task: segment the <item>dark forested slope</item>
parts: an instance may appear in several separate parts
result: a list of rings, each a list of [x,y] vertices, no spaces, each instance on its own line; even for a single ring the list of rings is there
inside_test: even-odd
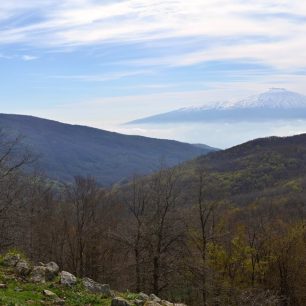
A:
[[[306,134],[302,134],[290,137],[271,137],[253,140],[226,150],[213,153],[206,156],[202,156],[192,161],[185,164],[185,170],[187,174],[187,179],[195,175],[196,169],[203,169],[214,182],[215,187],[229,195],[240,195],[260,192],[277,188],[279,191],[290,190],[298,191],[303,189],[304,179],[306,172]]]
[[[0,114],[0,128],[5,130],[25,136],[24,141],[32,151],[40,156],[39,161],[40,168],[50,177],[59,180],[70,181],[73,176],[80,175],[84,176],[89,175],[95,177],[99,183],[105,184],[109,184],[129,178],[135,173],[140,174],[147,174],[157,170],[161,161],[167,166],[173,166],[179,163],[207,153],[213,149],[200,147],[175,141],[165,140],[136,136],[129,136],[97,129],[83,126],[64,124],[59,122],[28,116]]]

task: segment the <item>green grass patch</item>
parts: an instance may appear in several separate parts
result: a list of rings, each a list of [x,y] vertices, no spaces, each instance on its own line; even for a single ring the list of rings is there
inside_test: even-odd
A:
[[[47,289],[55,293],[60,298],[65,299],[65,305],[80,305],[103,306],[111,306],[111,299],[102,297],[97,294],[93,294],[85,291],[80,283],[75,286],[71,288],[67,287],[64,287],[57,283],[49,283],[41,284],[27,283],[20,281],[10,280],[5,282],[9,288],[5,289],[0,289],[0,305],[40,305],[44,304],[49,305],[54,305],[52,298],[45,297],[43,294],[43,290]]]

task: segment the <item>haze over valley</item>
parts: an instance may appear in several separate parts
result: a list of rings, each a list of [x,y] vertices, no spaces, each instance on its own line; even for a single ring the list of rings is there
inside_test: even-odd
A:
[[[137,119],[129,122],[124,125],[125,131],[130,133],[137,132],[144,135],[151,134],[156,137],[162,136],[195,143],[200,142],[204,142],[220,148],[227,148],[233,146],[251,139],[273,135],[278,136],[288,136],[303,133],[306,129],[306,96],[281,88],[272,88],[265,92],[243,99],[235,101],[227,101],[207,103],[202,106],[196,106],[186,107],[164,113]]]

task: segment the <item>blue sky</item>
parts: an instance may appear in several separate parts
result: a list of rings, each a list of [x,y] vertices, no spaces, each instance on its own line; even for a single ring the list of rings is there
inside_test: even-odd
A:
[[[200,105],[222,100],[233,100],[264,91],[270,87],[283,87],[306,94],[306,2],[298,0],[142,0],[12,0],[0,2],[0,100],[1,112],[29,114],[72,123],[84,124],[117,131],[180,139],[179,135],[140,130],[126,130],[118,124],[132,119],[191,105]]]

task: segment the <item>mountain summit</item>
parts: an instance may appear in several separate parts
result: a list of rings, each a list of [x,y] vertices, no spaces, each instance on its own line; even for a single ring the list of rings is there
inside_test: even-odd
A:
[[[266,92],[234,102],[219,102],[212,105],[208,105],[197,107],[188,107],[136,120],[128,123],[131,124],[143,124],[160,123],[183,122],[208,122],[221,120],[222,121],[248,121],[275,120],[298,119],[306,119],[306,96],[281,88],[271,88]]]
[[[297,108],[306,108],[306,96],[293,92],[287,90],[282,88],[271,88],[270,90],[264,93],[244,99],[233,104],[228,106],[230,108],[271,108],[275,109],[280,108],[288,109]]]

